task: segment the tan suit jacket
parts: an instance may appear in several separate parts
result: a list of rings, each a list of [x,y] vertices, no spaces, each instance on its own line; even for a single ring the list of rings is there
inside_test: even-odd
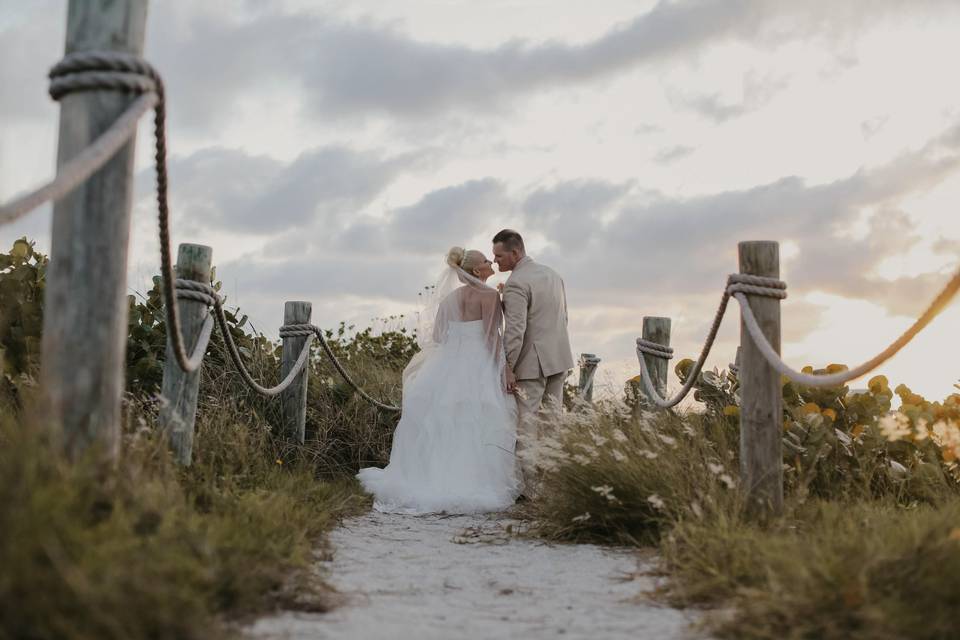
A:
[[[504,287],[503,296],[505,323],[504,337],[507,365],[512,368],[518,380],[542,378],[565,372],[573,368],[574,364],[567,331],[568,318],[564,284],[560,276],[551,268],[537,263],[525,256],[514,268]]]

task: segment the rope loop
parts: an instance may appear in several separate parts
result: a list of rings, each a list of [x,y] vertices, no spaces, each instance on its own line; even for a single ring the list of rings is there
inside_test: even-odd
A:
[[[646,340],[642,338],[637,338],[636,343],[637,351],[649,355],[669,360],[673,358],[674,351],[672,347],[664,345],[651,341]]]
[[[176,295],[177,299],[188,299],[203,303],[209,307],[213,307],[221,302],[220,296],[212,286],[203,283],[185,279],[175,279]]]

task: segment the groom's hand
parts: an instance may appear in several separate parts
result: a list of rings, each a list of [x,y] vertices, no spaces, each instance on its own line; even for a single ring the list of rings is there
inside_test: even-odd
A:
[[[516,390],[517,382],[516,377],[513,371],[508,368],[505,373],[506,373],[506,384],[508,393],[514,393]]]

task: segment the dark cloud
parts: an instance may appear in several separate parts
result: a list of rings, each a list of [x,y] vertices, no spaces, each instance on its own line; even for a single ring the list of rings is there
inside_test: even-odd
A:
[[[694,147],[682,145],[676,145],[659,150],[652,159],[659,164],[668,164],[689,156],[695,151]]]
[[[531,229],[543,230],[550,229],[550,240],[565,248],[573,248],[589,240],[600,229],[597,218],[621,200],[631,189],[633,182],[611,183],[601,180],[592,179],[566,181],[550,187],[538,188],[525,198],[523,205],[526,223]]]
[[[164,2],[151,7],[145,53],[164,75],[170,99],[170,115],[174,132],[208,136],[250,101],[274,94],[306,108],[304,117],[349,118],[380,114],[422,121],[460,111],[472,114],[496,112],[517,97],[545,89],[592,81],[651,63],[688,60],[719,41],[742,41],[761,48],[812,37],[836,39],[893,15],[921,15],[935,8],[956,11],[956,4],[945,0],[929,0],[905,3],[894,0],[851,0],[840,5],[824,0],[796,3],[741,0],[692,0],[657,3],[652,9],[615,26],[597,38],[581,44],[547,41],[512,40],[486,49],[416,40],[395,27],[370,20],[344,21],[332,11],[324,14],[286,13],[276,5],[249,3],[231,6],[228,12],[219,4]],[[21,101],[18,92],[2,92],[0,104],[5,117],[31,117],[45,101],[45,72],[62,51],[64,17],[61,3],[44,2],[27,4],[0,36],[0,83],[28,91]],[[782,86],[783,80],[746,74],[743,103],[729,104],[712,95],[677,93],[680,102],[719,122],[761,105]]]
[[[568,283],[589,305],[629,295],[686,296],[720,294],[727,273],[737,270],[736,244],[742,240],[767,239],[796,244],[799,254],[783,264],[783,274],[794,291],[818,290],[838,295],[872,300],[896,313],[914,313],[944,279],[936,274],[887,282],[872,273],[888,256],[901,254],[919,242],[898,203],[906,196],[930,188],[960,169],[960,140],[955,126],[920,149],[885,165],[824,184],[808,185],[798,177],[789,177],[753,188],[685,199],[661,198],[635,204],[630,197],[605,212],[606,223],[598,223],[582,244],[549,246],[543,253],[545,261],[565,265]],[[866,237],[855,239],[843,234],[867,207],[875,209]],[[557,220],[539,229],[546,237],[563,236],[565,221]]]
[[[786,89],[790,81],[789,77],[784,76],[762,75],[754,71],[749,71],[743,74],[742,81],[741,99],[736,102],[729,102],[716,93],[698,93],[676,88],[668,87],[667,94],[670,101],[674,106],[689,109],[716,123],[722,123],[757,110],[769,103],[777,94]]]
[[[484,178],[433,191],[411,206],[393,210],[387,231],[395,250],[426,253],[446,250],[451,245],[462,245],[487,227],[491,218],[502,214],[508,206],[503,183],[492,178]]]
[[[305,152],[288,165],[266,156],[254,156],[236,149],[214,148],[204,149],[188,156],[171,158],[169,164],[171,199],[178,223],[185,225],[185,230],[218,229],[235,232],[277,235],[291,229],[322,225],[335,231],[345,218],[364,208],[389,185],[399,173],[416,165],[422,156],[410,154],[388,157],[372,152],[357,151],[334,145]],[[153,197],[153,171],[151,167],[138,175],[138,191],[143,198]]]
[[[393,27],[367,21],[345,22],[329,16],[277,14],[262,10],[245,17],[229,19],[210,11],[185,12],[182,5],[161,4],[151,19],[147,53],[167,72],[175,107],[173,116],[188,126],[209,127],[254,88],[286,87],[303,90],[309,113],[338,118],[380,114],[421,120],[459,109],[474,113],[499,109],[516,96],[548,88],[591,81],[645,64],[688,56],[712,44],[728,40],[746,41],[758,47],[776,47],[787,41],[812,37],[835,38],[907,8],[895,0],[851,1],[839,9],[826,2],[770,3],[741,0],[693,0],[684,2],[659,2],[649,11],[616,26],[592,41],[574,45],[555,40],[540,42],[513,40],[487,50],[417,40]],[[785,85],[786,80],[748,73],[744,74],[742,103],[727,104],[714,95],[676,93],[679,102],[719,122],[760,107]],[[932,1],[911,3],[908,10],[917,14],[934,6],[950,7],[950,2]]]

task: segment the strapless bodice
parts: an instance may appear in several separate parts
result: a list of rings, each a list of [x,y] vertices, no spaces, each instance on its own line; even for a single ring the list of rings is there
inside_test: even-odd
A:
[[[475,321],[455,322],[450,322],[447,329],[449,337],[483,337],[483,324],[482,320],[473,320]]]

